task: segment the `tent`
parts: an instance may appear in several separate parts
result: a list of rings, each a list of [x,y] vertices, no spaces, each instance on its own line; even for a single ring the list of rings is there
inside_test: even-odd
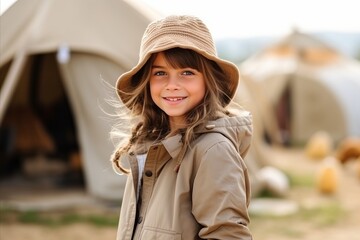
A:
[[[113,107],[106,103],[105,99],[116,98],[115,93],[109,86],[113,86],[118,76],[132,67],[138,61],[138,51],[141,37],[148,23],[157,15],[135,1],[111,0],[106,1],[90,0],[65,1],[59,0],[19,0],[0,17],[0,87],[0,128],[5,129],[5,123],[19,124],[13,133],[18,133],[25,129],[32,134],[33,143],[26,142],[19,146],[41,150],[50,151],[59,147],[57,143],[39,120],[38,113],[43,113],[42,117],[49,117],[45,113],[57,114],[55,120],[59,127],[71,119],[65,115],[70,113],[57,108],[59,103],[67,101],[74,122],[76,138],[80,150],[87,191],[92,195],[106,199],[119,199],[122,195],[126,177],[120,177],[113,172],[109,159],[114,147],[109,136],[113,119],[107,113],[114,113]],[[16,141],[16,134],[3,135],[1,140],[3,149],[11,150],[11,143]],[[63,130],[57,129],[60,135]]]
[[[322,131],[328,132],[335,142],[349,136],[360,136],[360,95],[360,63],[345,56],[313,36],[295,31],[283,39],[269,46],[243,62],[240,67],[244,79],[262,88],[266,94],[271,103],[281,135],[282,141],[291,144],[304,144],[315,132]]]

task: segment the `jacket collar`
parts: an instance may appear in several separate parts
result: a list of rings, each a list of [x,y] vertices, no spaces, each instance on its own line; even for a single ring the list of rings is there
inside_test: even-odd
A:
[[[165,139],[161,141],[163,145],[168,152],[172,158],[176,158],[180,152],[182,145],[183,145],[181,139],[181,134],[177,134],[173,136]]]

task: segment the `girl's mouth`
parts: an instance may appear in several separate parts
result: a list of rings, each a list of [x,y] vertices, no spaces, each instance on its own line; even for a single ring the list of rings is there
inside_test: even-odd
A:
[[[180,101],[186,98],[187,97],[164,97],[164,99],[171,102],[175,102]]]

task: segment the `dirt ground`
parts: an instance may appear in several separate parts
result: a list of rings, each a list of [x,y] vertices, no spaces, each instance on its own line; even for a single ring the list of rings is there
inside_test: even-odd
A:
[[[255,240],[290,240],[294,239],[309,240],[360,240],[360,177],[353,168],[353,165],[340,166],[338,187],[335,193],[326,195],[319,192],[316,187],[315,182],[317,172],[323,162],[308,159],[301,150],[275,148],[267,151],[271,164],[287,173],[292,174],[305,182],[293,185],[282,199],[296,202],[300,209],[295,213],[283,216],[260,215],[252,216],[250,227]],[[27,223],[7,218],[0,222],[0,240],[77,240],[82,239],[93,240],[97,239],[106,240],[112,240],[116,238],[116,224],[102,225],[78,221],[71,224],[62,224],[55,226],[39,223]],[[82,206],[82,211],[95,212],[100,215],[116,217],[119,209],[115,206],[105,208],[93,207],[87,209],[86,204]],[[6,197],[0,195],[3,204]],[[92,205],[88,201],[88,206]]]

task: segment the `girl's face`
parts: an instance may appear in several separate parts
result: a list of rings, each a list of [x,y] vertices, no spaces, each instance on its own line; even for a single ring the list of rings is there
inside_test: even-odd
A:
[[[192,68],[182,68],[176,69],[167,63],[163,53],[158,53],[152,66],[150,81],[150,90],[152,99],[158,107],[164,111],[169,116],[170,126],[172,131],[185,126],[185,114],[192,110],[196,106],[201,103],[205,95],[205,81],[202,73]]]

